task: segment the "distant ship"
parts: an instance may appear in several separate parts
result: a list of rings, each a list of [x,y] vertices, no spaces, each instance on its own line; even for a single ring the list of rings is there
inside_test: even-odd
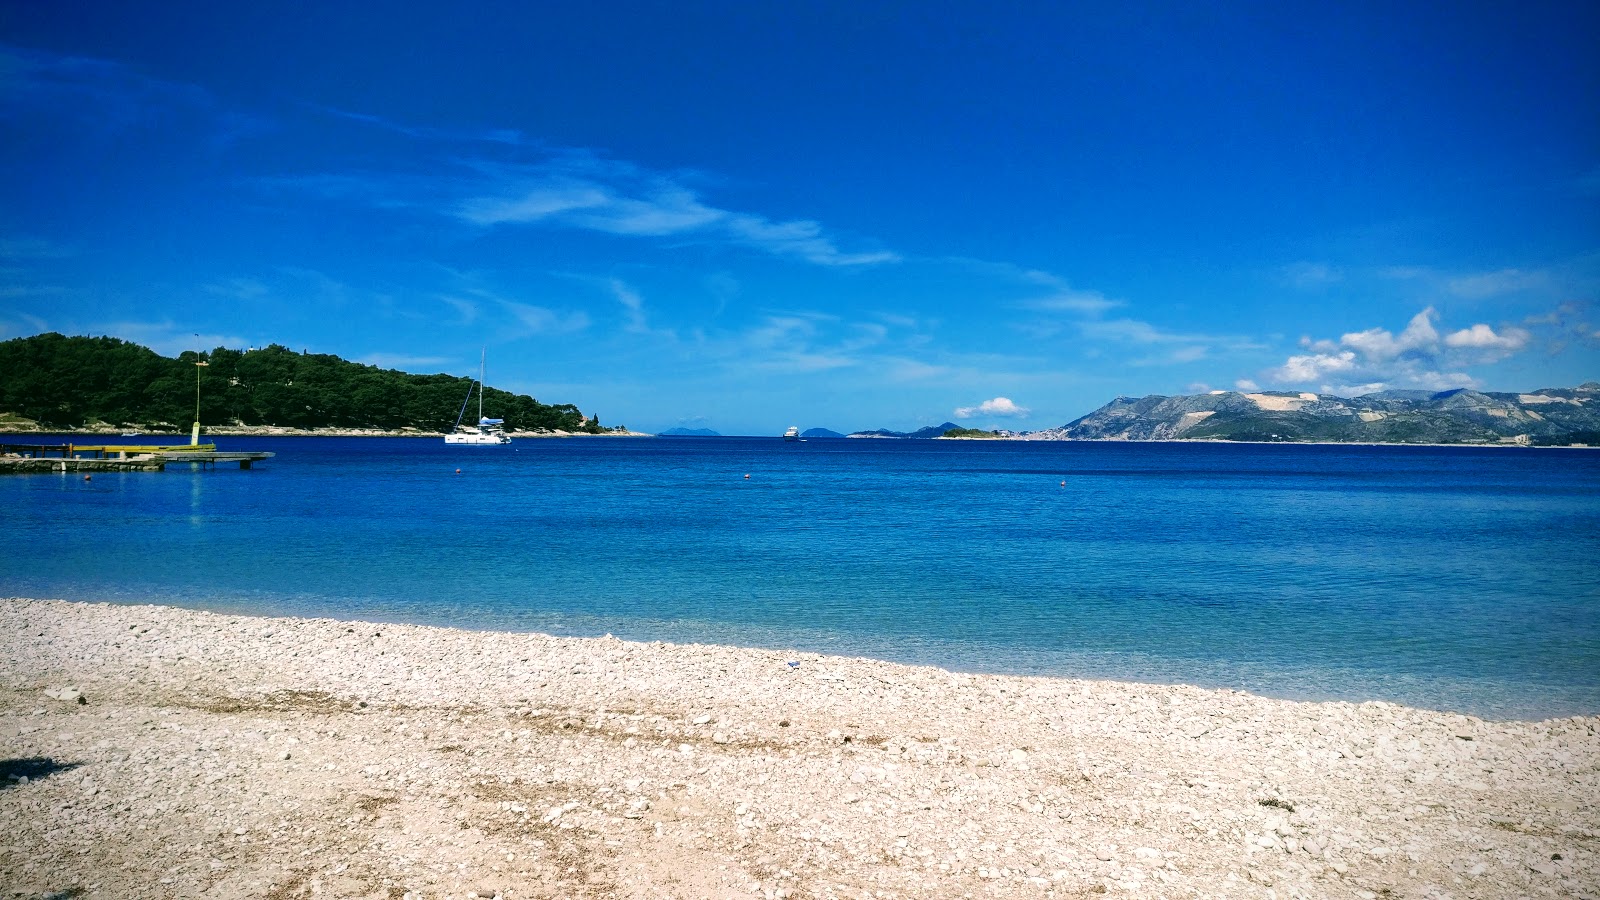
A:
[[[446,444],[479,445],[501,445],[511,443],[511,438],[503,432],[504,420],[483,417],[483,382],[486,353],[486,349],[480,360],[480,378],[471,386],[460,411],[453,432],[445,435],[444,439]],[[479,399],[479,419],[476,426],[462,425],[462,419],[475,387],[478,391]]]
[[[784,433],[782,438],[786,441],[797,441],[800,439],[798,426],[790,426]]]

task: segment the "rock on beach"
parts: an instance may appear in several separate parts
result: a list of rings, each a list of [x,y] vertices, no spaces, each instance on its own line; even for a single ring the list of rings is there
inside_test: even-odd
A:
[[[1505,723],[1384,703],[1306,703],[1191,687],[980,675],[804,653],[502,633],[11,598],[0,604],[0,882],[9,897],[717,898],[1058,897],[1600,897],[1600,717]]]

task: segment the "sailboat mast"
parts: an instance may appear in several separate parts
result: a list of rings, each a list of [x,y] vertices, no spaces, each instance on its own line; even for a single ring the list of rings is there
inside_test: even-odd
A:
[[[480,402],[479,404],[480,424],[483,418],[483,406],[484,380],[486,356],[486,347],[481,348],[480,363],[479,396]]]

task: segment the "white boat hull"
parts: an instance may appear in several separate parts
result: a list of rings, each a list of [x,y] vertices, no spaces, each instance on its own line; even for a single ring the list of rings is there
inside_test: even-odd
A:
[[[511,443],[511,438],[503,433],[454,433],[445,435],[445,443],[461,445],[498,445]]]

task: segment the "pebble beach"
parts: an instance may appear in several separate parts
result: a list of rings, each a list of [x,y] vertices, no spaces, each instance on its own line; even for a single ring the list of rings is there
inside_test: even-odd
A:
[[[223,615],[181,608],[0,599],[0,881],[6,897],[698,898],[1085,897],[1423,898],[1600,897],[1600,716],[1506,723],[1385,703],[1295,702],[1198,687],[972,674],[807,653],[447,629],[383,623]]]

